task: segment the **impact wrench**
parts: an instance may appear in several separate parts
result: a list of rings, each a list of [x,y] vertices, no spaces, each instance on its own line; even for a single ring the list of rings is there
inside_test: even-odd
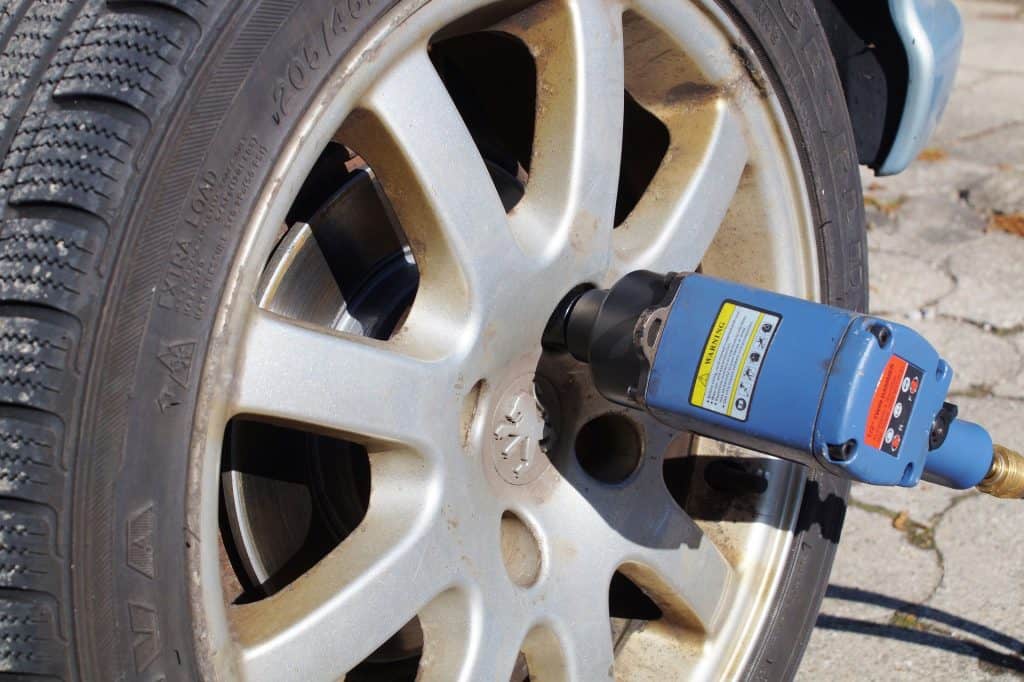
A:
[[[659,274],[637,270],[606,290],[580,287],[563,299],[543,334],[546,348],[570,352],[577,360],[587,363],[598,391],[612,402],[648,412],[664,424],[804,464],[820,466],[833,474],[869,484],[914,487],[921,479],[960,490],[973,487],[1000,498],[1024,498],[1024,456],[996,444],[982,426],[958,418],[958,408],[946,400],[954,371],[922,336],[905,326],[881,319],[697,274]]]

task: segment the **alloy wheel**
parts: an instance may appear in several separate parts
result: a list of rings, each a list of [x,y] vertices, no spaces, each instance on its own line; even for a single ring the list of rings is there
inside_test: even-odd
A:
[[[541,350],[542,329],[561,297],[581,283],[607,284],[633,269],[701,271],[808,297],[818,296],[815,241],[798,155],[770,84],[729,16],[714,3],[596,0],[497,3],[439,0],[401,4],[340,69],[304,120],[265,194],[231,278],[204,376],[195,446],[195,598],[204,627],[197,633],[216,673],[252,680],[311,679],[398,679],[409,670],[427,680],[722,678],[740,670],[766,620],[799,506],[804,474],[797,467],[669,429],[601,400],[578,363]],[[452,40],[479,34],[515,41],[529,55],[533,81],[528,155],[516,143],[482,134],[440,57]],[[335,184],[316,169],[330,153],[337,156]],[[295,207],[326,182],[299,221]]]

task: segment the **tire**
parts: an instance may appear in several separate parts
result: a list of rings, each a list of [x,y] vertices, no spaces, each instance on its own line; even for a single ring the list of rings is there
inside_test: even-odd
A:
[[[197,538],[192,525],[188,457],[201,371],[224,284],[250,213],[272,165],[326,74],[394,4],[391,0],[6,0],[0,8],[0,363],[0,679],[25,675],[67,680],[196,679],[211,671],[197,646],[207,634],[196,625],[189,557]],[[819,235],[822,288],[828,302],[857,310],[866,308],[866,256],[863,209],[852,132],[828,46],[810,1],[721,3],[749,35],[755,55],[773,77],[797,139]],[[823,596],[845,509],[846,483],[812,472],[771,622],[745,672],[749,679],[784,679],[794,675]],[[212,206],[222,208],[220,227],[195,220]],[[309,34],[328,42],[310,47]]]
[[[766,3],[755,0],[733,0],[731,10],[755,37],[760,59],[771,64],[781,92],[785,92],[791,126],[800,132],[801,153],[820,231],[818,244],[826,302],[849,310],[868,311],[868,281],[866,227],[861,186],[852,127],[828,44],[811,3],[795,2]],[[782,581],[781,595],[770,619],[771,628],[756,648],[745,674],[748,679],[761,680],[792,679],[797,671],[813,629],[826,588],[844,520],[850,484],[819,470],[810,475],[796,526],[797,531]]]

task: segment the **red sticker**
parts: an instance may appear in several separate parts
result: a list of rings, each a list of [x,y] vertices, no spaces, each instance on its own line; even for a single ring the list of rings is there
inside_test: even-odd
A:
[[[898,457],[898,451],[906,434],[924,376],[924,372],[918,367],[897,356],[892,356],[883,371],[876,388],[866,420],[865,439],[866,444],[894,457]]]
[[[864,439],[866,444],[877,449],[881,449],[882,445],[892,414],[908,365],[906,361],[894,355],[889,360],[878,382],[868,413]]]

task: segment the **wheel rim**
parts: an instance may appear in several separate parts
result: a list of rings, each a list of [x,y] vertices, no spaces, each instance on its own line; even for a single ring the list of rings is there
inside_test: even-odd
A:
[[[566,359],[543,356],[539,343],[546,320],[563,294],[581,282],[608,283],[634,269],[705,271],[807,297],[819,296],[812,222],[797,155],[778,102],[743,52],[744,39],[717,5],[646,1],[541,2],[502,20],[497,28],[528,45],[537,69],[537,112],[530,175],[521,201],[507,213],[479,151],[426,52],[432,36],[483,2],[439,0],[403,10],[362,42],[333,78],[282,159],[247,233],[224,299],[204,373],[194,441],[193,473],[199,500],[193,511],[201,540],[193,554],[202,641],[218,673],[254,680],[337,679],[417,618],[424,634],[420,673],[424,679],[506,679],[527,661],[531,679],[604,679],[612,668],[623,678],[727,677],[742,670],[763,627],[787,551],[804,481],[798,468],[667,430],[602,402]],[[365,447],[374,484],[360,527],[287,588],[253,603],[228,605],[221,577],[217,516],[224,430],[236,414],[303,426]],[[383,341],[356,336],[352,325],[316,322],[331,305],[301,316],[274,308],[267,295],[267,272],[296,266],[286,258],[267,267],[289,208],[318,154],[338,133],[358,142],[405,234],[419,274],[415,299],[394,335]],[[624,96],[624,90],[666,125],[672,140],[656,174],[621,226],[614,230]],[[639,442],[634,462],[606,479],[574,452],[604,438],[576,438],[583,427],[622,436],[621,419],[629,419]],[[640,623],[610,616],[608,586],[617,570],[641,587],[661,609],[662,619]],[[767,486],[755,496],[724,495],[709,470],[719,457],[735,458]],[[690,467],[686,491],[669,491],[662,469]],[[501,432],[507,422],[522,432]]]

